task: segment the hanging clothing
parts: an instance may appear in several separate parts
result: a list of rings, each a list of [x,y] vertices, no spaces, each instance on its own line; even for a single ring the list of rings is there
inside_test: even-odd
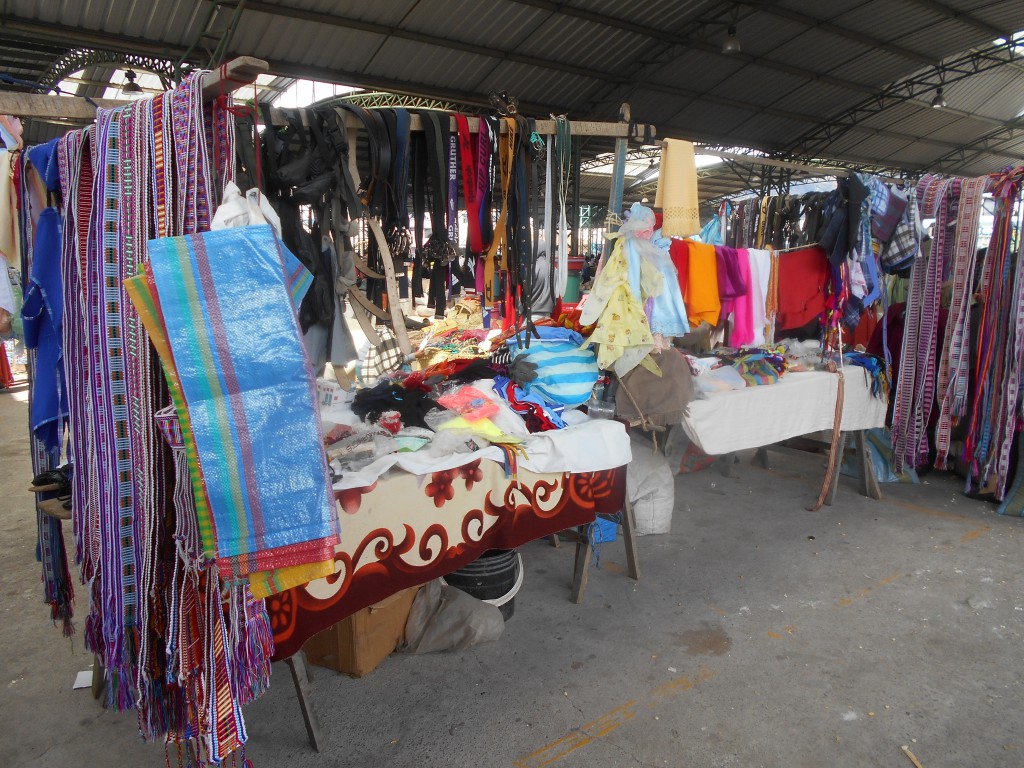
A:
[[[779,330],[802,328],[825,311],[825,289],[830,275],[827,255],[821,247],[813,246],[779,254],[778,315],[776,326]]]
[[[332,499],[328,498],[330,478],[325,459],[310,370],[286,283],[282,247],[269,226],[261,225],[215,231],[189,237],[156,239],[149,243],[153,274],[170,346],[181,380],[215,524],[218,564],[224,578],[235,579],[251,573],[333,558],[339,526]],[[250,329],[259,326],[262,332],[255,338]]]
[[[751,279],[750,278],[753,331],[753,337],[752,346],[762,346],[766,341],[766,328],[769,322],[767,306],[772,266],[772,257],[771,252],[761,249],[747,249]]]
[[[17,165],[14,160],[15,154],[8,151],[0,151],[0,256],[7,260],[7,265],[16,268],[20,267],[21,260],[18,192]]]
[[[665,139],[662,143],[661,164],[655,202],[655,207],[661,209],[664,215],[662,230],[664,235],[670,237],[684,237],[696,235],[700,232],[698,185],[694,147],[691,142],[673,139]]]
[[[721,315],[721,303],[719,291],[718,270],[715,246],[691,241],[687,241],[687,274],[685,301],[691,326],[697,327],[704,321],[712,326],[717,326]]]
[[[618,238],[608,260],[594,281],[593,287],[582,307],[580,321],[581,325],[596,325],[588,343],[596,343],[598,364],[601,369],[613,369],[618,376],[623,376],[647,358],[655,345],[649,322],[640,298],[631,288],[629,275],[630,269],[623,238]],[[663,276],[650,264],[643,259],[639,264],[641,293],[652,296],[662,289]]]
[[[742,275],[739,264],[739,252],[735,249],[719,245],[715,247],[717,278],[722,316],[727,316],[732,313],[735,300],[747,294],[749,289],[748,281]]]
[[[686,408],[694,395],[692,376],[689,365],[684,354],[678,349],[668,349],[654,355],[663,374],[658,376],[640,366],[620,380],[620,385],[616,392],[616,415],[631,421],[642,420],[647,424],[658,426],[668,426],[681,423]]]
[[[10,365],[5,345],[0,340],[0,388],[7,388],[11,387],[16,383]]]
[[[47,208],[40,215],[33,240],[34,260],[22,310],[26,347],[36,350],[36,355],[30,418],[32,430],[48,451],[59,454],[64,422],[69,412],[61,342],[62,335],[61,238],[60,217],[55,208]]]
[[[737,256],[737,269],[740,279],[747,288],[745,292],[733,301],[733,327],[729,341],[732,346],[740,347],[755,345],[755,324],[754,299],[757,288],[754,284],[751,261],[748,251],[744,249],[740,249],[735,251]]]

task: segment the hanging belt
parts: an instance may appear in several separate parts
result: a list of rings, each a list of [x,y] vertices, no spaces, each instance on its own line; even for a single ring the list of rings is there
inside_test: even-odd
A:
[[[429,111],[420,112],[424,128],[424,141],[418,154],[414,178],[414,207],[416,218],[416,242],[422,242],[422,219],[425,207],[426,182],[429,180],[431,235],[419,253],[430,267],[430,298],[435,310],[435,316],[443,317],[446,300],[446,267],[456,253],[449,240],[446,226],[447,196],[446,171],[449,160],[449,147],[448,114]]]
[[[370,216],[381,216],[385,206],[388,192],[388,183],[391,173],[391,161],[390,144],[384,119],[379,113],[351,104],[340,104],[335,108],[341,119],[345,119],[345,113],[354,115],[366,130],[368,138],[367,147],[370,169],[370,176],[361,183],[358,192],[363,204],[368,206]],[[354,157],[349,161],[354,163]],[[359,175],[353,172],[353,177]]]
[[[478,254],[483,253],[483,245],[479,214],[479,200],[477,193],[476,153],[483,137],[478,134],[476,147],[470,133],[468,121],[465,115],[459,114],[452,114],[456,122],[463,178],[463,191],[467,214],[467,241],[469,253]],[[481,129],[485,125],[481,120]]]
[[[492,214],[493,189],[496,181],[496,160],[498,153],[500,134],[500,119],[493,116],[481,116],[480,131],[478,142],[477,163],[477,193],[480,216],[481,237],[483,250],[487,249],[492,241],[494,232]]]
[[[501,209],[494,230],[494,236],[486,255],[484,267],[484,305],[493,305],[503,293],[496,290],[497,286],[495,280],[496,272],[506,271],[508,262],[507,247],[507,227],[509,192],[512,174],[517,131],[517,124],[515,118],[505,117],[506,134],[499,137],[499,153],[502,199]]]

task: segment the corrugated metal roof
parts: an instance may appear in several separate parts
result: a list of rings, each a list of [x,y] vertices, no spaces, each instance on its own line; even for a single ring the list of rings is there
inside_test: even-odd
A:
[[[627,5],[617,0],[410,0],[249,0],[230,44],[233,52],[267,58],[278,73],[336,80],[350,84],[485,103],[489,90],[509,90],[530,110],[567,112],[579,119],[614,119],[620,100],[631,101],[635,120],[656,122],[661,133],[802,155],[921,168],[981,139],[1024,112],[1024,74],[1014,64],[945,83],[946,114],[902,101],[907,94],[896,86],[879,114],[868,108],[883,91],[912,77],[938,83],[930,61],[949,60],[992,42],[996,31],[1024,26],[1024,0],[942,0],[942,5],[912,0],[863,0],[841,3],[801,0],[732,4],[701,0],[658,0]],[[177,58],[197,40],[210,5],[192,0],[6,0],[0,20],[0,72],[35,81],[71,45]],[[1021,150],[1019,141],[993,152],[968,153],[970,167],[1001,163]],[[743,51],[738,55],[722,55],[720,46],[735,13]],[[930,92],[917,91],[915,99],[928,101]],[[201,48],[192,57],[202,64]]]
[[[900,39],[901,44],[911,47],[935,58],[943,58],[953,52],[960,52],[992,42],[992,35],[968,25],[963,24],[951,19],[946,19],[935,24],[920,28],[907,34]],[[1024,22],[1024,15],[1020,18]]]
[[[707,12],[709,4],[700,0],[648,0],[642,3],[625,4],[618,0],[570,0],[568,5],[622,21],[651,26],[669,31],[674,30],[688,21]]]
[[[840,10],[830,21],[845,28],[889,42],[902,42],[903,37],[943,21],[944,17],[920,4],[910,12],[905,4],[891,2],[887,0],[874,0],[870,2],[864,2],[849,10]],[[821,12],[823,3],[808,3],[809,13]]]
[[[991,72],[983,78],[969,79],[944,86],[944,92],[947,103],[952,107],[971,113],[1003,120],[1010,120],[1024,113],[1024,68],[1020,64]]]

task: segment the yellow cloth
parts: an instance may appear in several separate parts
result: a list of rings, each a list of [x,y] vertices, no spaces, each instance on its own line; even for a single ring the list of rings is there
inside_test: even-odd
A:
[[[248,576],[250,590],[254,598],[259,599],[268,597],[298,586],[302,586],[316,579],[332,575],[337,569],[334,561],[318,561],[267,571],[255,572]]]
[[[641,301],[633,292],[629,283],[627,258],[623,238],[618,238],[611,255],[599,274],[581,312],[581,325],[596,324],[595,330],[585,344],[597,343],[597,362],[601,369],[612,369],[620,378],[640,364],[659,375],[661,371],[648,354],[656,345]],[[644,296],[658,295],[663,288],[663,278],[656,268],[645,260],[640,261],[641,291]]]
[[[655,206],[663,211],[662,234],[666,237],[685,237],[694,235],[700,232],[698,186],[694,147],[691,142],[673,139],[664,139],[662,145],[662,152]]]
[[[522,443],[522,439],[508,434],[503,431],[488,418],[484,418],[471,421],[460,415],[453,418],[437,426],[437,431],[448,430],[462,430],[471,432],[475,435],[483,438],[494,444],[507,444],[511,445]]]
[[[0,151],[0,253],[7,261],[9,265],[15,268],[20,268],[21,259],[17,204],[18,197],[13,178],[15,154],[7,151]]]
[[[715,249],[713,245],[690,241],[688,245],[688,274],[684,299],[690,324],[696,329],[703,320],[714,327],[718,324],[721,308],[718,285]]]

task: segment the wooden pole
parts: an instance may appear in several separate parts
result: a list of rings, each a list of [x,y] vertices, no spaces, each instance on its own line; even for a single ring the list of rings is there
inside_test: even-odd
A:
[[[94,120],[97,107],[114,108],[131,103],[131,100],[113,99],[92,99],[44,94],[13,92],[0,92],[0,114],[7,114],[29,119],[65,119],[73,121],[88,122]],[[223,92],[231,92],[253,83],[259,75],[269,71],[268,62],[252,57],[239,57],[229,62],[222,67],[205,75],[203,89],[204,98],[211,100]]]
[[[613,165],[613,169],[607,214],[602,260],[602,264],[610,256],[613,242],[606,236],[619,228],[611,224],[612,217],[621,215],[623,196],[627,147],[629,135],[630,107],[625,102],[620,109],[620,121],[619,126],[626,128],[626,132],[616,139]]]

